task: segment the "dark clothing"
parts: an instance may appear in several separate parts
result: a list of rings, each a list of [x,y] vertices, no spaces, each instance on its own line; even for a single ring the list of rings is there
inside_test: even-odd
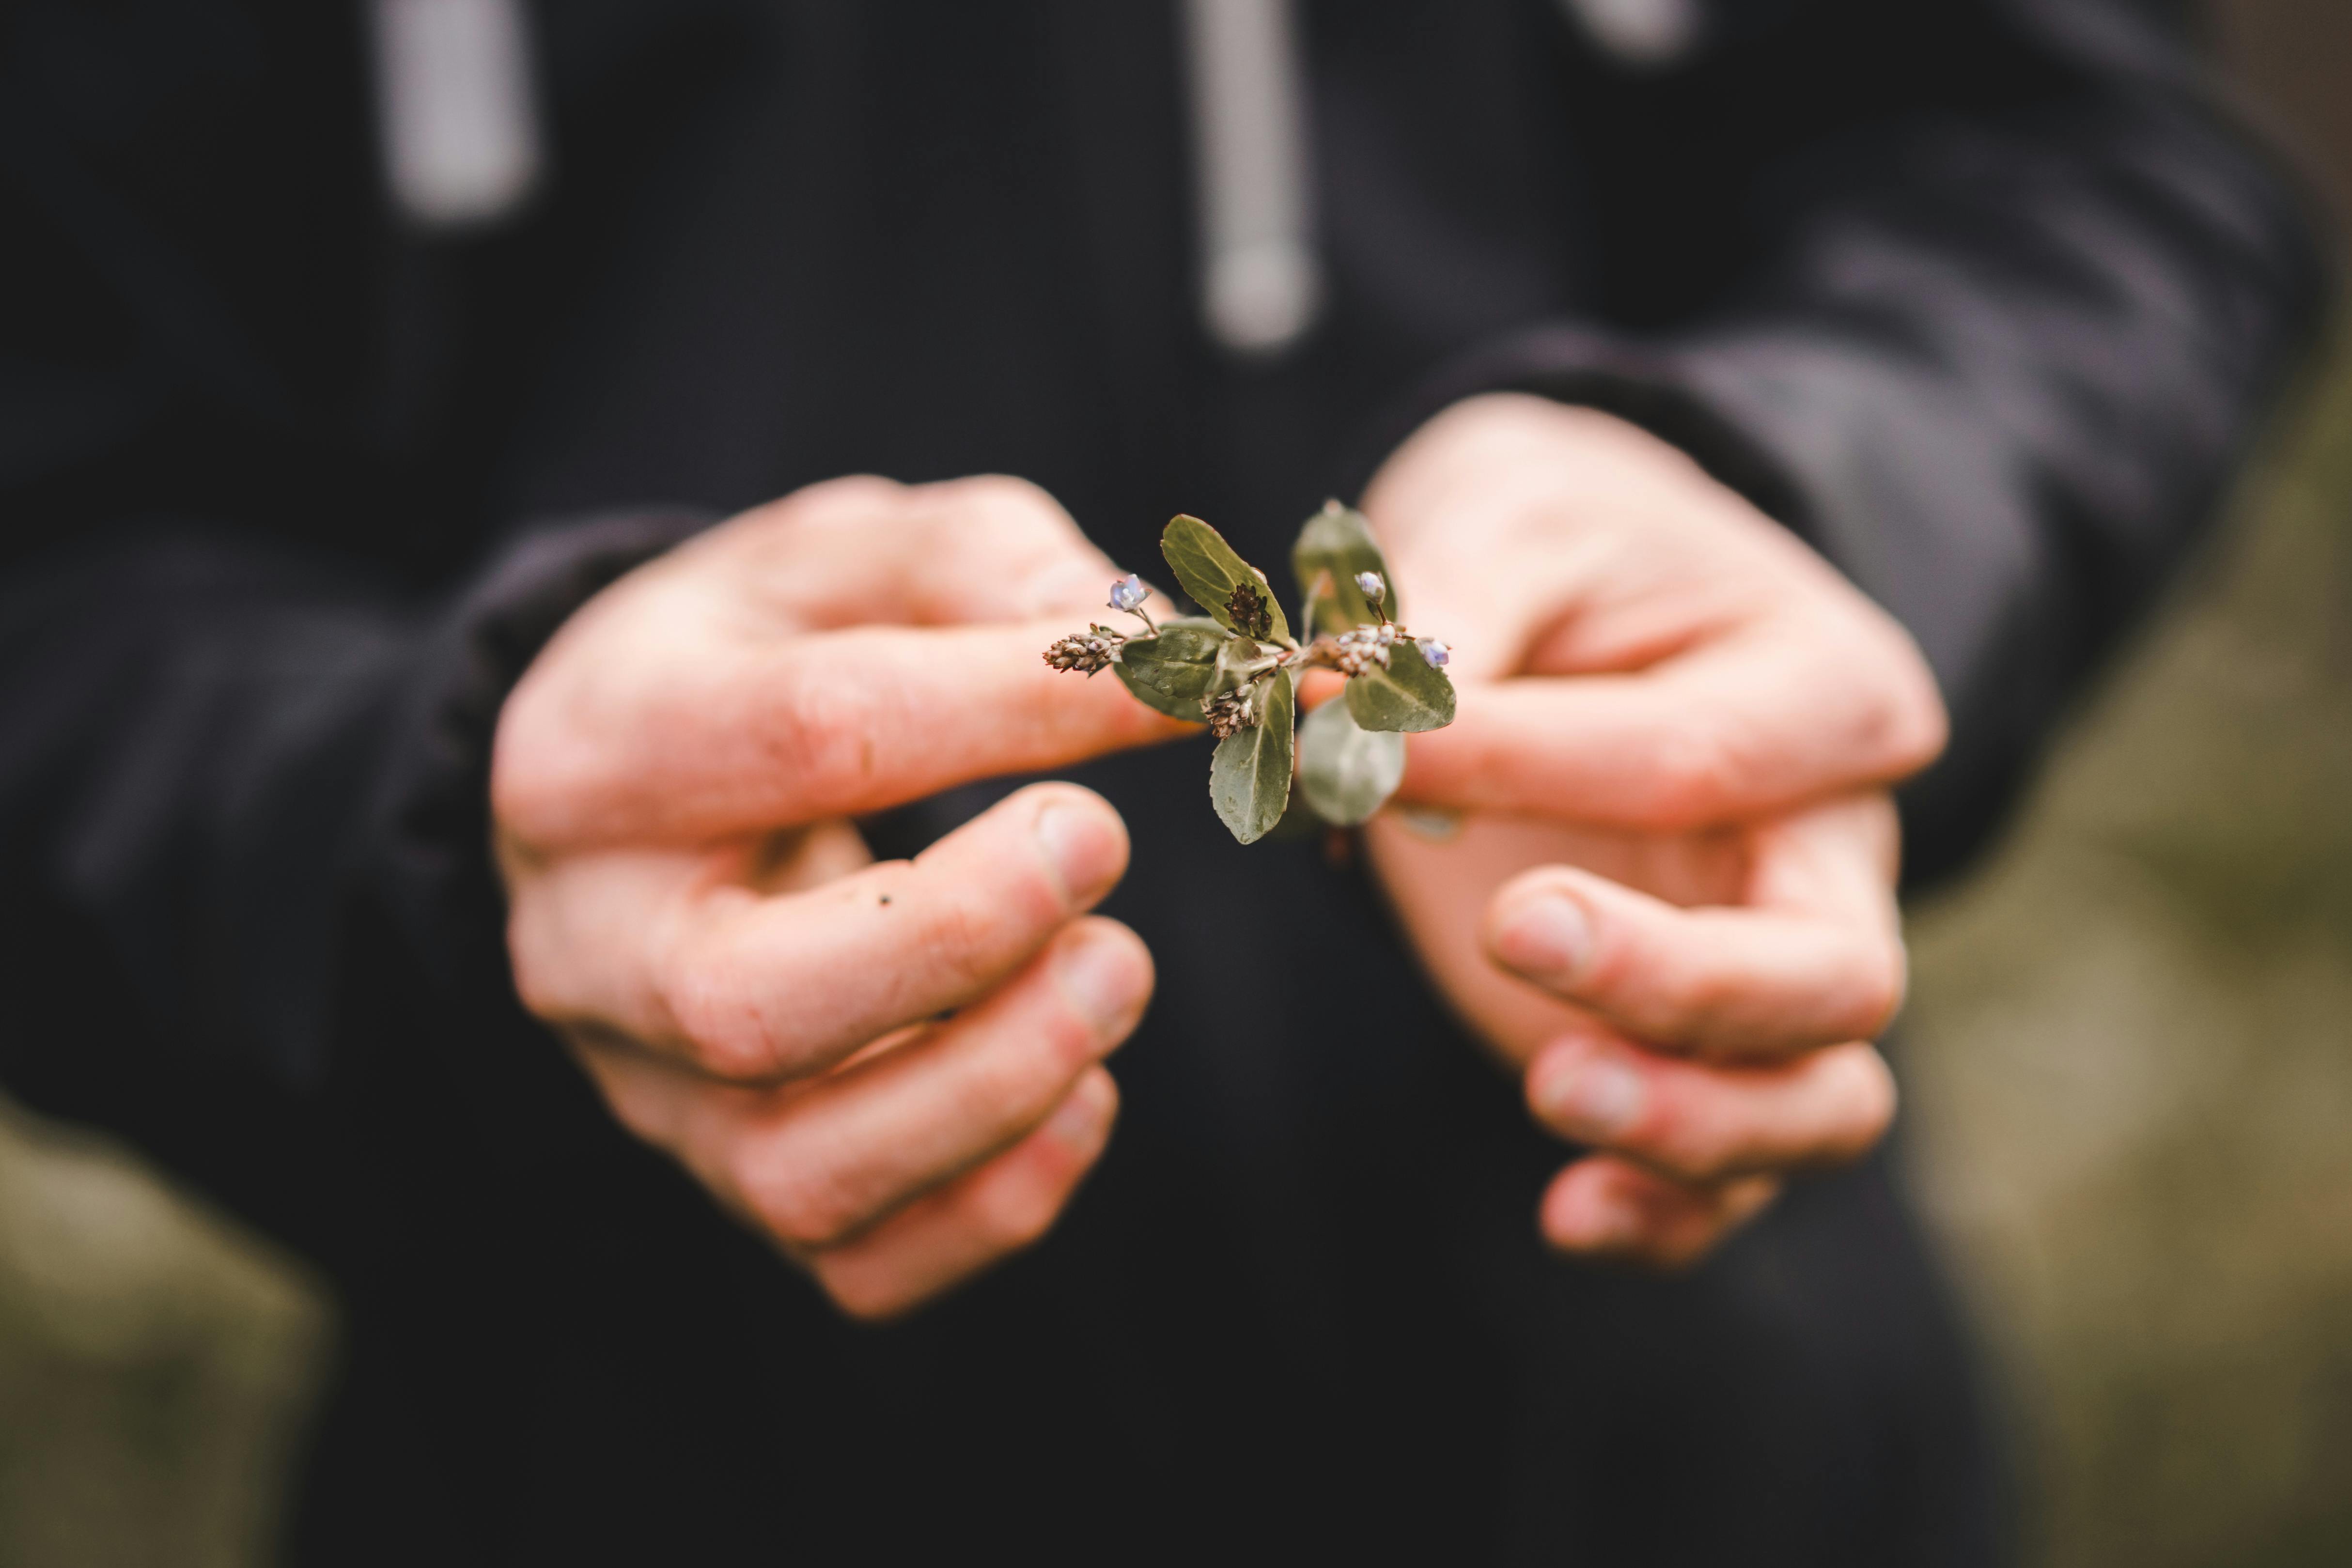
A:
[[[1417,984],[1368,886],[1303,846],[1234,847],[1205,807],[1197,753],[1130,756],[1083,771],[1135,824],[1135,869],[1113,905],[1154,947],[1164,990],[1116,1067],[1127,1108],[1104,1166],[1040,1249],[902,1325],[858,1329],[611,1119],[510,992],[485,838],[486,740],[505,687],[559,620],[599,583],[710,517],[836,474],[1020,473],[1055,492],[1115,557],[1141,565],[1169,514],[1198,511],[1265,561],[1410,418],[1478,387],[1531,386],[1649,423],[1801,531],[1912,626],[1956,714],[1952,755],[1906,799],[1913,866],[1941,873],[1980,843],[2069,695],[2192,538],[2313,324],[2321,287],[2312,236],[2277,175],[2220,125],[2178,40],[2127,0],[1705,0],[1697,46],[1664,65],[1622,63],[1544,0],[1315,0],[1302,7],[1327,314],[1274,363],[1227,357],[1200,329],[1180,29],[1160,4],[551,0],[535,14],[553,178],[530,209],[477,235],[404,227],[382,194],[357,7],[310,0],[25,0],[0,14],[0,479],[7,565],[0,599],[0,1077],[31,1103],[112,1127],[319,1262],[348,1309],[348,1355],[305,1487],[299,1545],[316,1563],[887,1561],[981,1543],[1029,1557],[1978,1565],[1999,1556],[1991,1465],[1961,1343],[1885,1161],[1806,1186],[1688,1280],[1622,1279],[1546,1256],[1530,1213],[1562,1154]]]

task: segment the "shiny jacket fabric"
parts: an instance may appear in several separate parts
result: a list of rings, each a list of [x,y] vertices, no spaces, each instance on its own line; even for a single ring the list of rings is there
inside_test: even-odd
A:
[[[1152,944],[1163,994],[1116,1066],[1127,1107],[1107,1161],[1047,1243],[949,1301],[889,1329],[852,1328],[661,1158],[629,1141],[510,993],[484,837],[486,742],[503,691],[555,624],[599,584],[714,517],[833,474],[1021,473],[1053,490],[1114,556],[1140,564],[1168,514],[1199,511],[1261,559],[1415,419],[1466,391],[1518,386],[1613,409],[1673,438],[1822,549],[1914,630],[1956,715],[1951,756],[1906,798],[1911,865],[1939,876],[1979,848],[2072,695],[2192,541],[2315,323],[2321,267],[2296,199],[2225,122],[2159,6],[2104,0],[1696,0],[1696,34],[1667,59],[1612,53],[1589,6],[1542,0],[1310,0],[1297,7],[1323,316],[1279,358],[1229,355],[1202,329],[1183,35],[1164,4],[552,0],[531,14],[547,178],[534,201],[488,227],[442,231],[404,220],[384,193],[360,7],[303,0],[26,0],[0,16],[0,1078],[25,1101],[113,1129],[315,1262],[346,1308],[344,1354],[306,1472],[295,1542],[305,1562],[891,1561],[976,1544],[1036,1558],[1977,1564],[2000,1558],[2000,1484],[1969,1358],[1886,1160],[1811,1184],[1688,1279],[1623,1278],[1547,1258],[1530,1225],[1540,1182],[1564,1158],[1419,985],[1363,880],[1306,846],[1233,846],[1200,800],[1200,758],[1163,752],[1082,769],[1135,827],[1135,870],[1110,906]],[[872,826],[896,850],[972,808],[970,791]]]

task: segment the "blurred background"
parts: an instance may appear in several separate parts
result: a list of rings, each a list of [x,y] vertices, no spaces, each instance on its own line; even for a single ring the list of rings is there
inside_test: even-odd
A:
[[[1916,979],[1904,1046],[1908,1154],[1917,1192],[1957,1260],[2019,1442],[2032,1563],[2054,1568],[2294,1568],[2352,1563],[2352,339],[2325,352],[2199,567],[2084,707],[2006,842],[1969,882],[1913,912]],[[114,1147],[0,1103],[0,1565],[244,1565],[267,1562],[310,1399],[332,1355],[332,1310],[298,1268]],[[2352,5],[2344,0],[2223,0],[2213,14],[2216,47],[2255,109],[2339,211],[2352,211]]]

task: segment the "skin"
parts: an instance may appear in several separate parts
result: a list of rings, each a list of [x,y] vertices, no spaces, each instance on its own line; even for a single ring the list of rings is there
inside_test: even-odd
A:
[[[1115,682],[1055,678],[1039,651],[1099,600],[1114,571],[1051,499],[1020,481],[985,478],[911,488],[864,477],[815,486],[740,517],[627,576],[582,609],[541,654],[501,711],[491,779],[498,852],[509,898],[509,949],[521,998],[562,1035],[624,1126],[674,1156],[725,1206],[800,1262],[847,1314],[887,1318],[957,1283],[1043,1235],[1107,1144],[1118,1095],[1101,1061],[1139,1022],[1153,986],[1150,956],[1124,925],[1087,914],[1124,873],[1129,841],[1118,814],[1091,791],[1055,783],[1023,789],[910,862],[874,862],[847,819],[985,775],[1046,768],[1188,731],[1135,704]]]
[[[1055,675],[1039,650],[1095,614],[1115,570],[1042,491],[1003,477],[912,487],[861,477],[815,486],[739,517],[625,578],[578,612],[538,658],[500,714],[491,789],[519,992],[565,1040],[623,1125],[671,1155],[856,1317],[900,1314],[1040,1238],[1108,1143],[1118,1092],[1100,1062],[1137,1025],[1152,988],[1151,959],[1131,931],[1087,913],[1126,869],[1126,828],[1106,801],[1068,784],[1025,789],[910,862],[874,863],[848,819],[981,777],[1047,768],[1192,731],[1134,704],[1116,684]],[[1853,1157],[1876,1142],[1893,1112],[1893,1083],[1869,1041],[1899,1004],[1904,963],[1892,895],[1895,834],[1884,788],[1934,757],[1944,733],[1935,686],[1905,634],[1805,548],[1664,444],[1608,416],[1512,396],[1457,404],[1398,450],[1365,497],[1420,629],[1453,642],[1461,714],[1453,728],[1412,738],[1403,800],[1365,831],[1373,863],[1434,984],[1515,1073],[1543,1124],[1584,1145],[1541,1200],[1542,1233],[1565,1250],[1670,1266],[1689,1262],[1770,1200],[1785,1173]]]
[[[1795,538],[1667,444],[1613,417],[1529,397],[1499,394],[1459,403],[1418,431],[1377,476],[1363,502],[1405,592],[1412,626],[1452,642],[1460,713],[1449,729],[1412,737],[1401,802],[1366,828],[1370,859],[1432,979],[1522,1082],[1537,1120],[1591,1152],[1570,1162],[1540,1199],[1540,1230],[1562,1250],[1673,1269],[1691,1263],[1770,1202],[1788,1174],[1852,1160],[1876,1144],[1895,1113],[1895,1083],[1871,1042],[1901,1005],[1906,965],[1894,894],[1898,837],[1886,787],[1926,766],[1943,747],[1947,720],[1932,677],[1908,634]]]

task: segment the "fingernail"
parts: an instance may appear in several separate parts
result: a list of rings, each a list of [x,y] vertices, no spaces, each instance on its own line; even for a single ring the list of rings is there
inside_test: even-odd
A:
[[[1084,937],[1066,945],[1055,961],[1055,978],[1075,1007],[1100,1032],[1113,1034],[1130,1020],[1148,988],[1149,976],[1129,944],[1108,935]]]
[[[1640,1072],[1620,1062],[1601,1060],[1583,1061],[1538,1078],[1531,1098],[1545,1121],[1568,1136],[1591,1141],[1607,1140],[1632,1126],[1643,1115],[1648,1086]]]
[[[1606,1251],[1621,1249],[1632,1246],[1642,1238],[1643,1219],[1633,1203],[1616,1195],[1596,1196],[1567,1233],[1555,1238],[1560,1245],[1581,1250]]]
[[[1119,835],[1104,821],[1104,812],[1062,800],[1046,803],[1034,822],[1035,834],[1070,903],[1078,907],[1087,906],[1109,890],[1123,868],[1123,848]]]
[[[1592,946],[1591,923],[1580,904],[1563,895],[1547,895],[1524,905],[1505,925],[1496,938],[1497,956],[1513,969],[1558,983],[1578,978],[1589,959]]]
[[[1448,842],[1459,835],[1462,823],[1461,814],[1451,810],[1416,806],[1392,808],[1391,815],[1409,831],[1418,838],[1429,842]]]
[[[1090,1074],[1080,1082],[1045,1123],[1047,1135],[1078,1151],[1091,1149],[1099,1142],[1111,1108],[1112,1096],[1105,1082]]]

